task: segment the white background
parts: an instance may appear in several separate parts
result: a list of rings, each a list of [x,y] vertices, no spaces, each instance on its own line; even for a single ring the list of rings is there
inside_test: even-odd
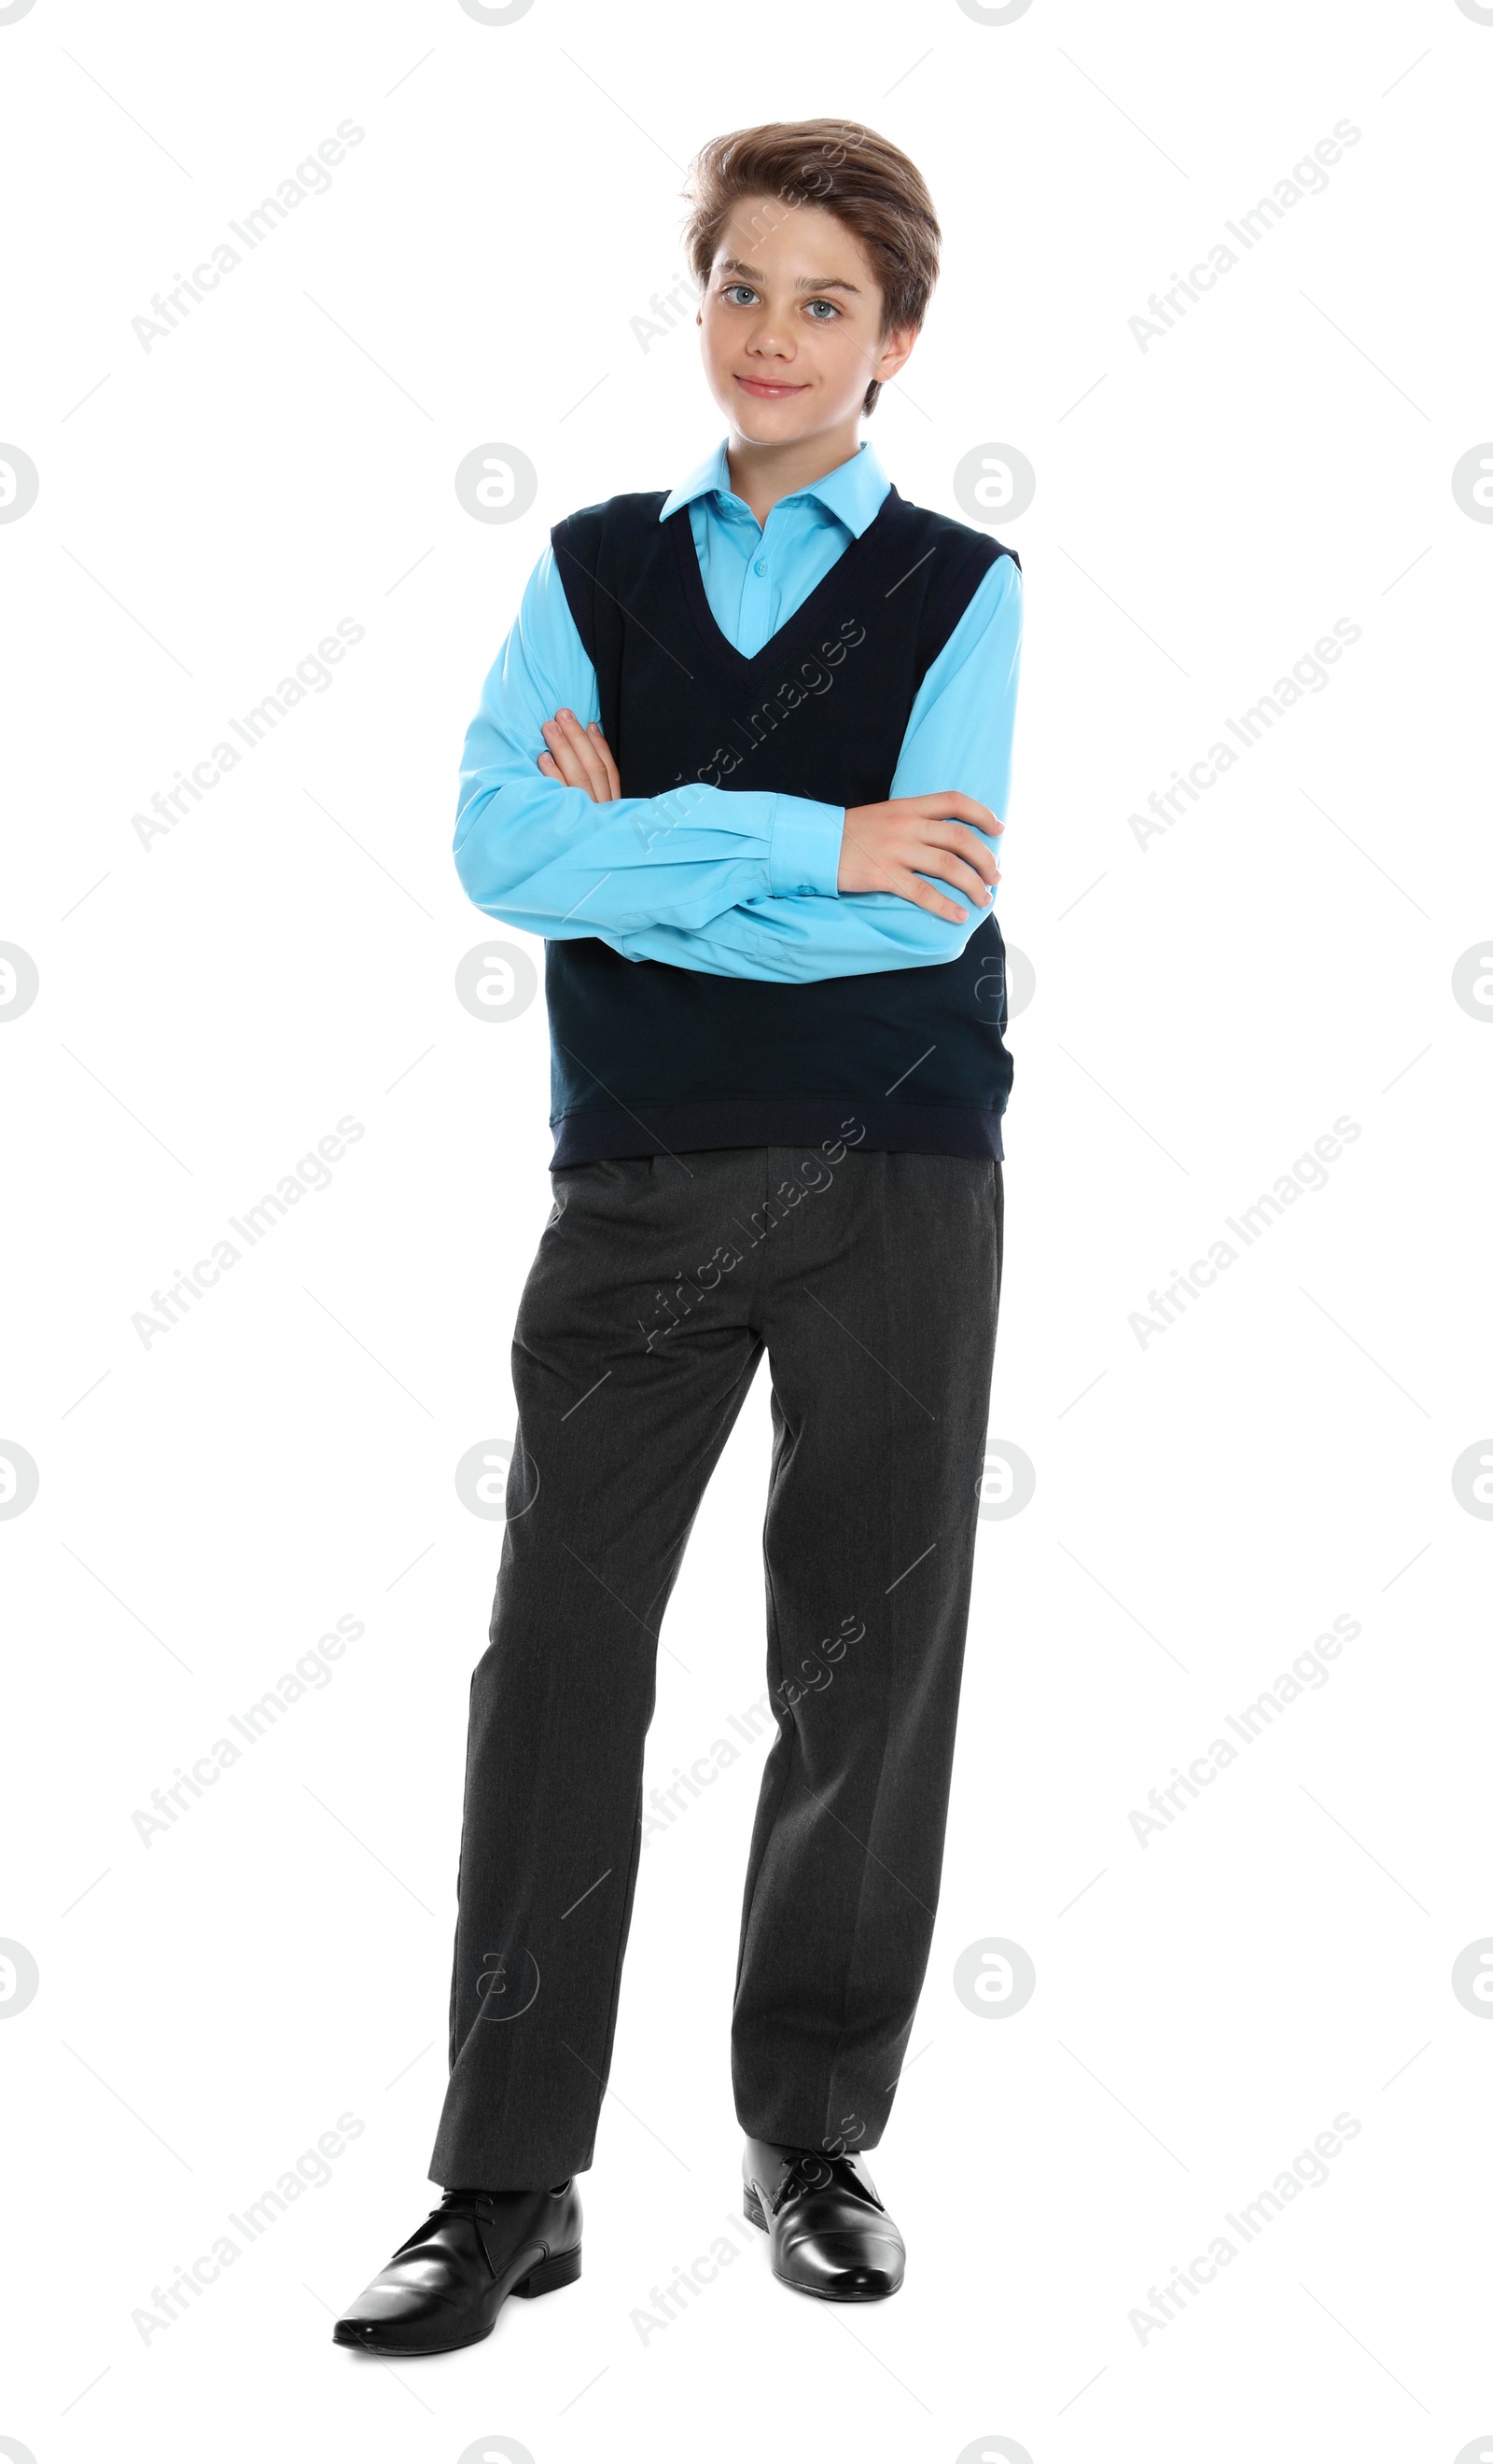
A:
[[[1452,1463],[1488,1434],[1486,1026],[1452,998],[1452,967],[1489,926],[1485,725],[1490,528],[1458,509],[1451,472],[1493,429],[1485,275],[1493,32],[1448,0],[1268,0],[1247,11],[1039,0],[1014,24],[978,24],[955,6],[613,7],[548,0],[503,27],[436,3],[222,11],[40,0],[0,32],[9,305],[1,431],[40,472],[35,507],[0,533],[11,848],[0,935],[34,958],[40,994],[5,1030],[10,1325],[0,1435],[39,1465],[36,1502],[0,1527],[9,1605],[1,1931],[38,1962],[37,1996],[5,2024],[7,2434],[46,2464],[107,2453],[398,2458],[668,2456],[1033,2457],[1429,2459],[1493,2452],[1487,2216],[1492,2029],[1452,1992],[1453,1958],[1491,1933],[1487,1525],[1454,1498]],[[738,2213],[727,2029],[757,1748],[646,1854],[578,2284],[453,2358],[381,2367],[331,2346],[332,2319],[420,2219],[441,2092],[468,1680],[484,1642],[500,1531],[458,1502],[457,1458],[511,1431],[513,1311],[550,1202],[544,1009],[481,1023],[452,991],[484,929],[450,861],[460,739],[551,520],[618,490],[673,485],[719,437],[689,322],[644,351],[630,322],[681,274],[682,166],[719,129],[824,112],[880,128],[925,168],[947,237],[927,332],[867,431],[906,496],[955,513],[954,467],[982,442],[1018,445],[1039,482],[1019,522],[1029,629],[999,913],[1038,989],[1011,1031],[1006,1269],[991,1428],[1037,1465],[1025,1511],[982,1523],[944,1895],[908,2070],[873,2170],[911,2247],[906,2289],[877,2311],[835,2311],[775,2286],[757,2242],[646,2343],[631,2317]],[[764,1370],[707,1499],[666,1626],[649,1776],[689,1765],[765,1689],[758,1536],[769,1437]],[[365,1624],[334,1676],[147,1849],[130,1819],[343,1614]],[[332,680],[147,853],[130,822],[345,617],[366,629]],[[1144,1848],[1127,1817],[1341,1615],[1362,1626],[1319,1686]],[[332,1174],[168,1333],[143,1346],[131,1318],[347,1113],[366,1131]],[[1362,638],[1208,797],[1143,852],[1127,821],[1343,617]],[[315,196],[148,353],[130,323],[346,118],[366,135]],[[1128,1319],[1345,1113],[1361,1136],[1184,1317],[1142,1348]],[[1362,140],[1173,331],[1142,352],[1128,323],[1345,117]],[[131,2317],[346,2112],[362,2135],[176,2322],[143,2342]],[[1129,2317],[1344,2112],[1359,2135],[1173,2322],[1141,2339]],[[456,464],[484,441],[519,446],[539,473],[532,512],[490,527],[457,504]],[[955,1995],[955,1960],[990,1936],[1020,1942],[1038,1969],[1027,2008],[993,2023]]]

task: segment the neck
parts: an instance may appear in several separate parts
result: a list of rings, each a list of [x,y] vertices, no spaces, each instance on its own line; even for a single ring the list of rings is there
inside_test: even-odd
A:
[[[745,501],[762,526],[776,502],[821,478],[851,458],[859,450],[859,415],[841,426],[809,438],[779,444],[758,444],[734,433],[728,442],[727,458],[733,491]]]

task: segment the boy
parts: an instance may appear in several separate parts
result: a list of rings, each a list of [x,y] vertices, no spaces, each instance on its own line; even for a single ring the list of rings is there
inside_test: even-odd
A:
[[[700,1497],[766,1347],[775,1438],[764,1543],[775,1721],[746,1874],[732,2044],[746,2215],[767,2233],[774,2274],[794,2289],[840,2301],[885,2299],[902,2280],[904,2246],[863,2161],[884,2129],[927,1962],[939,1878],[999,1300],[1002,1243],[1003,948],[992,911],[1021,640],[1018,561],[990,537],[903,501],[857,429],[911,354],[937,272],[938,224],[914,165],[871,131],[819,121],[739,131],[707,145],[694,167],[689,237],[706,373],[729,437],[683,489],[612,498],[556,524],[469,734],[455,847],[460,879],[482,911],[544,936],[553,1069],[554,1207],[520,1302],[513,1356],[518,1424],[490,1644],[472,1678],[446,2102],[429,2168],[444,2200],[336,2326],[336,2341],[382,2355],[445,2351],[486,2336],[509,2292],[531,2298],[580,2275],[579,2173],[591,2165],[635,1881],[657,1632]]]

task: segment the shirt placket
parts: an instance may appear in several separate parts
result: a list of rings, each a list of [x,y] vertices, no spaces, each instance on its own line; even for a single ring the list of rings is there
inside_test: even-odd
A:
[[[743,507],[746,562],[741,598],[738,648],[748,658],[756,656],[777,628],[776,608],[778,591],[774,569],[782,553],[782,525],[779,518],[782,505],[773,507],[764,529],[759,530],[748,508]]]

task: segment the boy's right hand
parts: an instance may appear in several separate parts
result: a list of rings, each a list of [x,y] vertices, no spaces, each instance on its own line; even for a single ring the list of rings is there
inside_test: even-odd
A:
[[[977,907],[989,907],[991,894],[986,886],[1000,878],[992,851],[977,833],[999,834],[1004,824],[975,799],[954,790],[846,808],[837,886],[840,892],[889,891],[929,912],[958,924],[967,921],[967,912],[921,876],[930,872],[966,894]]]

